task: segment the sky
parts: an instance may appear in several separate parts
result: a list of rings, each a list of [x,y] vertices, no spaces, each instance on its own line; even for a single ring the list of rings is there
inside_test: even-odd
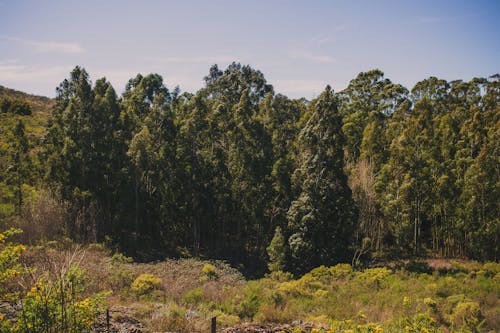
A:
[[[50,0],[44,1],[0,0],[0,85],[35,94],[54,97],[56,88],[76,65],[84,66],[94,81],[105,76],[118,92],[123,92],[127,80],[139,73],[159,73],[169,89],[179,85],[182,91],[194,92],[201,88],[212,64],[224,68],[233,61],[247,64],[261,71],[276,91],[292,98],[314,98],[329,84],[337,91],[344,89],[359,72],[377,68],[383,70],[386,77],[411,89],[416,82],[432,76],[450,80],[489,76],[500,72],[500,1],[422,0],[329,0],[254,0],[250,1],[230,0],[137,1],[119,0]]]

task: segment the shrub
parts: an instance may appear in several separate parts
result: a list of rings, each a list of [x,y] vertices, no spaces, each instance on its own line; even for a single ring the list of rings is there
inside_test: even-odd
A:
[[[315,292],[320,289],[321,289],[325,286],[312,275],[309,273],[301,277],[300,279],[282,283],[279,285],[278,290],[286,294],[290,294],[294,296],[304,296],[313,297]]]
[[[239,322],[241,320],[238,316],[227,314],[219,310],[216,310],[211,313],[211,317],[217,317],[217,325],[223,327],[227,326],[231,326]]]
[[[185,293],[183,298],[185,303],[193,305],[197,305],[202,301],[204,297],[204,293],[202,289],[200,288],[197,288],[190,290]]]
[[[384,267],[382,268],[375,268],[367,269],[362,272],[358,273],[356,277],[358,280],[371,286],[373,286],[377,288],[381,286],[382,282],[384,282],[392,273],[392,271]]]
[[[214,280],[218,278],[217,270],[215,266],[211,264],[207,263],[205,263],[201,271],[202,275],[201,280]]]
[[[337,265],[330,267],[329,270],[333,278],[338,279],[346,278],[352,274],[353,270],[350,264],[337,264]]]
[[[483,265],[481,270],[485,272],[485,276],[490,277],[492,277],[499,273],[500,273],[500,263],[488,262],[484,264]]]
[[[482,325],[483,320],[483,316],[479,305],[477,302],[469,301],[460,301],[456,306],[453,312],[451,319],[452,323],[458,327],[465,326],[473,332],[479,332],[479,329]]]
[[[118,291],[130,286],[134,281],[132,274],[130,270],[118,267],[112,267],[110,270],[110,275],[108,276],[109,282],[110,285],[113,291]]]
[[[240,318],[244,319],[248,319],[252,320],[259,310],[260,305],[260,301],[258,295],[254,292],[253,291],[248,293],[241,303],[238,305],[237,309],[237,313]]]
[[[61,199],[60,196],[48,190],[41,189],[28,198],[24,204],[21,216],[18,222],[18,226],[24,231],[21,237],[22,242],[26,244],[34,244],[43,241],[59,240],[66,234],[65,225],[69,218],[69,205]]]
[[[6,297],[6,290],[3,290],[4,283],[13,278],[19,275],[23,272],[23,267],[19,264],[18,260],[25,249],[23,245],[19,244],[15,244],[5,241],[9,238],[17,234],[21,233],[21,230],[12,228],[7,230],[0,234],[0,298]]]
[[[15,325],[14,332],[24,332],[28,333],[43,332],[84,332],[90,330],[91,326],[102,309],[101,305],[107,293],[99,293],[92,297],[83,297],[85,278],[85,274],[83,270],[75,266],[71,266],[61,277],[55,280],[50,280],[47,275],[38,280],[22,301],[22,311]]]
[[[186,311],[185,309],[174,304],[171,304],[167,313],[164,313],[158,316],[153,317],[150,323],[150,328],[155,331],[160,331],[191,332],[190,324],[186,316]]]
[[[162,290],[162,283],[161,279],[156,277],[151,274],[144,273],[140,275],[135,279],[131,285],[131,291],[140,296],[141,295],[145,295],[149,294],[155,290]]]
[[[419,333],[423,332],[436,333],[440,332],[438,322],[427,313],[422,314],[417,314],[412,317],[407,317],[403,318],[402,325],[403,332],[408,333]]]
[[[115,263],[131,263],[133,262],[133,258],[129,257],[126,256],[121,253],[118,252],[114,254],[113,255],[111,258],[112,262]]]

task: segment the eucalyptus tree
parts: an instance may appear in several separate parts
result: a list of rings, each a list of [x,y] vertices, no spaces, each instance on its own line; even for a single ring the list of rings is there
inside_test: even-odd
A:
[[[297,195],[290,207],[287,214],[289,235],[288,240],[291,256],[289,265],[292,270],[302,272],[319,265],[323,264],[327,265],[347,260],[350,254],[354,229],[356,225],[357,214],[344,171],[344,157],[343,150],[344,138],[342,132],[342,118],[338,110],[336,98],[328,85],[321,95],[315,100],[311,102],[309,119],[299,134],[299,161],[293,177]]]

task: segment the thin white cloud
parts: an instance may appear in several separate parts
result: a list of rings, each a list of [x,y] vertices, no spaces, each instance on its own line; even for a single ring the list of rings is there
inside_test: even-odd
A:
[[[0,36],[0,39],[17,43],[24,45],[39,53],[56,53],[73,54],[82,53],[86,51],[80,44],[72,42],[68,43],[63,42],[47,41],[35,41],[16,37],[6,36]]]
[[[167,63],[184,64],[220,63],[226,63],[234,61],[239,61],[239,58],[235,56],[225,55],[209,55],[205,56],[197,56],[175,57],[148,57],[144,60],[159,63]]]
[[[319,45],[322,45],[332,43],[335,41],[335,37],[326,35],[320,35],[313,37],[312,40],[315,43]]]
[[[307,61],[325,63],[330,63],[335,61],[335,58],[332,57],[328,55],[325,55],[315,54],[308,51],[300,50],[295,50],[289,53],[290,58],[295,59],[305,60]]]
[[[0,78],[3,84],[12,82],[21,83],[25,82],[28,83],[38,82],[42,83],[49,82],[60,82],[66,77],[71,70],[71,66],[45,66],[41,67],[24,65],[14,60],[9,60],[5,61],[0,61]]]
[[[479,14],[472,13],[470,14],[458,16],[420,16],[413,20],[408,21],[414,24],[425,24],[444,23],[462,20],[471,18],[479,16],[477,15]]]
[[[352,23],[348,23],[350,24],[345,24],[339,25],[330,29],[325,33],[325,32],[320,33],[317,35],[312,37],[311,40],[314,44],[321,46],[328,44],[331,44],[337,41],[338,36],[342,33],[353,29],[356,25]]]

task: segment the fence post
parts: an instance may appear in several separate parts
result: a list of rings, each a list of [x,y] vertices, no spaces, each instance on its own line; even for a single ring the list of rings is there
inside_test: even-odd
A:
[[[109,333],[110,331],[110,317],[109,308],[107,308],[106,311],[106,318],[107,332]]]
[[[216,323],[216,318],[218,317],[212,317],[211,322],[211,333],[216,333],[216,328],[217,324]]]

